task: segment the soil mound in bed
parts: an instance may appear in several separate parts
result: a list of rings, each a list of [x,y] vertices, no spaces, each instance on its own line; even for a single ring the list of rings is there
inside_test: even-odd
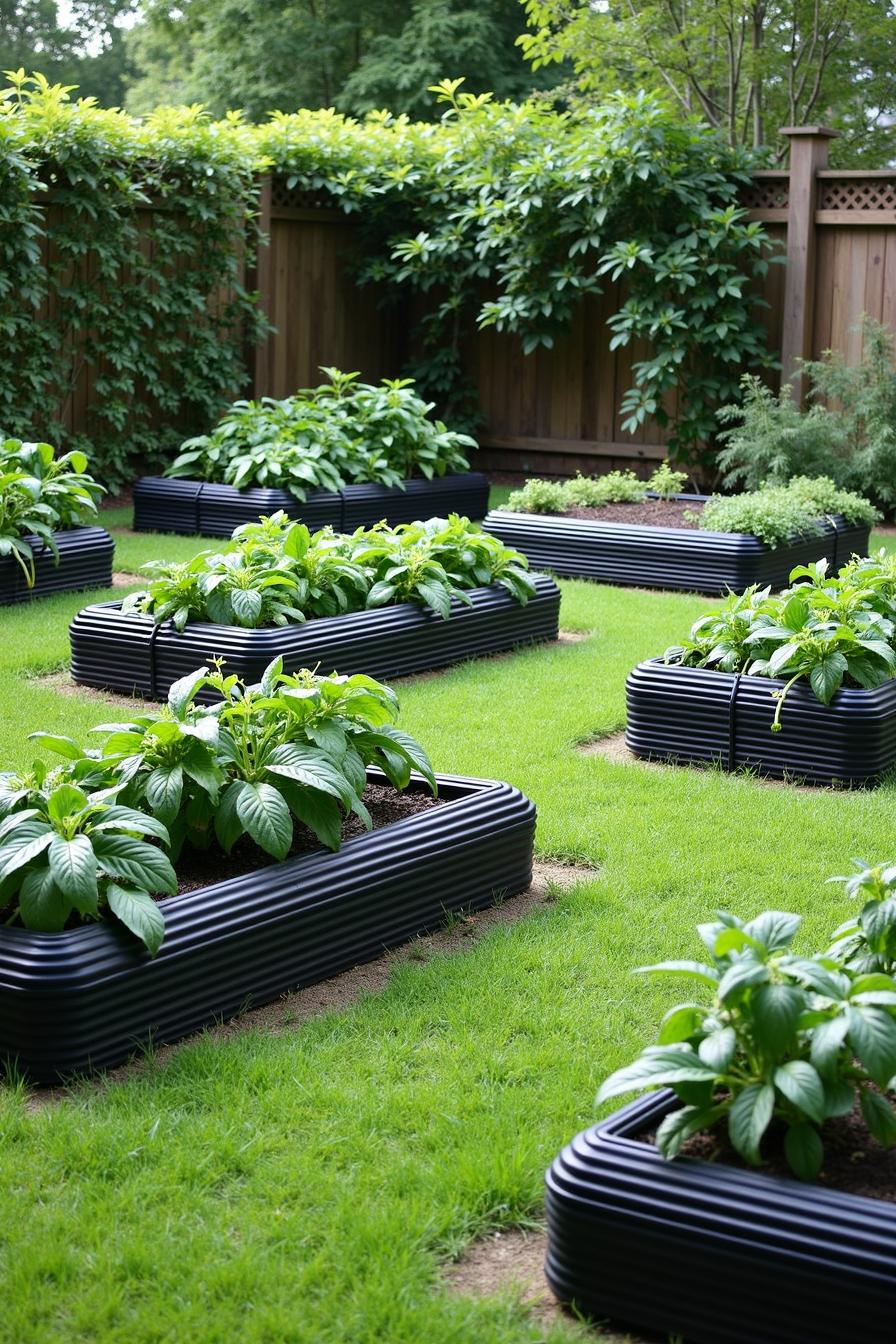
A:
[[[620,522],[637,525],[695,530],[698,526],[697,519],[703,508],[703,503],[694,501],[649,499],[641,502],[614,503],[596,507],[572,506],[561,516],[610,523]]]

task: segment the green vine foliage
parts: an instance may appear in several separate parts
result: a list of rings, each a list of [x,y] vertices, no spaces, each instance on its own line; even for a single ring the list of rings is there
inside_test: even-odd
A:
[[[586,296],[619,285],[619,307],[611,320],[612,344],[637,350],[632,385],[622,396],[623,427],[633,432],[651,418],[670,426],[673,457],[701,462],[716,429],[714,410],[738,397],[740,376],[770,364],[755,290],[770,260],[769,239],[736,203],[751,161],[700,124],[686,122],[653,97],[616,95],[602,106],[567,113],[537,99],[518,106],[464,93],[454,80],[433,89],[445,112],[437,125],[376,112],[361,123],[325,110],[273,116],[264,126],[247,126],[235,115],[213,122],[199,108],[161,109],[141,121],[72,97],[70,91],[19,71],[0,99],[0,321],[5,338],[0,359],[0,427],[8,434],[72,443],[65,431],[67,405],[89,369],[87,432],[96,469],[107,486],[126,477],[129,457],[162,462],[186,435],[207,432],[225,405],[246,388],[244,352],[265,328],[255,298],[241,279],[246,246],[255,247],[259,174],[271,172],[358,217],[359,277],[396,302],[410,299],[423,341],[408,372],[455,430],[474,427],[476,405],[464,373],[464,338],[478,326],[516,334],[527,352],[554,344]]]
[[[366,251],[361,278],[431,296],[424,324],[425,358],[414,370],[427,395],[452,400],[462,375],[463,334],[476,324],[520,335],[526,352],[554,345],[585,296],[620,282],[620,307],[611,320],[612,345],[651,351],[634,363],[632,385],[622,397],[623,426],[632,433],[651,418],[671,427],[671,454],[683,461],[697,461],[715,433],[714,409],[736,396],[742,372],[771,365],[756,289],[772,258],[768,235],[737,206],[738,190],[748,179],[750,160],[704,127],[686,122],[653,97],[616,95],[603,105],[571,114],[536,100],[517,107],[462,93],[459,81],[446,81],[433,90],[447,109],[439,126],[415,125],[382,112],[361,124],[328,112],[277,116],[260,134],[264,150],[288,184],[327,195],[348,212],[358,212]]]
[[[99,109],[90,99],[73,101],[69,90],[16,71],[0,102],[0,328],[4,337],[0,359],[0,422],[7,433],[73,442],[66,430],[66,404],[89,373],[86,435],[95,469],[108,486],[127,480],[129,459],[163,460],[188,431],[204,429],[245,381],[243,350],[263,329],[255,298],[241,281],[242,256],[255,224],[256,159],[251,133],[234,118],[214,124],[197,109],[163,109],[139,123],[119,112]]]

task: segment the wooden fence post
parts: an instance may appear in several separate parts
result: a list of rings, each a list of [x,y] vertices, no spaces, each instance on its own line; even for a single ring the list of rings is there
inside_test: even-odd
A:
[[[799,370],[799,360],[812,358],[815,290],[816,224],[817,173],[828,166],[828,140],[838,135],[836,131],[821,126],[781,128],[781,133],[790,138],[790,157],[785,277],[781,348],[782,380],[792,379],[791,386],[794,400],[801,405],[804,395],[804,379]]]

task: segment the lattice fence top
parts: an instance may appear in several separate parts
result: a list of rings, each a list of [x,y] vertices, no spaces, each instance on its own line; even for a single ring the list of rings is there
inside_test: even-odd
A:
[[[298,186],[287,187],[288,179],[273,176],[271,187],[271,203],[273,209],[330,210],[334,208],[333,200],[320,192],[305,190]]]
[[[740,204],[748,209],[753,210],[787,209],[789,201],[789,182],[786,177],[782,179],[769,179],[757,178],[740,191]]]
[[[818,210],[830,210],[870,212],[896,209],[896,175],[892,178],[884,177],[860,179],[841,178],[820,178],[817,205]]]

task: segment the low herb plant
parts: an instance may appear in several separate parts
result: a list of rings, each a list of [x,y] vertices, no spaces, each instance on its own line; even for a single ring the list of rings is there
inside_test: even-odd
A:
[[[880,519],[880,513],[868,500],[857,494],[841,489],[828,477],[812,477],[800,476],[783,486],[767,486],[755,491],[729,496],[714,496],[707,501],[699,518],[700,528],[718,532],[752,534],[771,548],[780,545],[790,537],[818,535],[822,532],[822,518],[839,513],[849,525],[872,525]]]
[[[409,601],[424,604],[447,620],[453,598],[469,604],[468,589],[496,584],[505,588],[518,602],[525,603],[535,590],[525,558],[458,515],[390,528],[384,525],[340,535],[327,527],[312,535],[304,524],[293,522],[282,512],[235,529],[232,549],[222,552],[203,551],[186,563],[151,562],[145,566],[152,578],[147,589],[125,597],[121,611],[151,615],[157,623],[170,618],[179,631],[191,620],[257,628],[303,622],[307,619]]]
[[[800,1179],[813,1180],[822,1169],[824,1125],[829,1118],[850,1114],[858,1097],[862,1116],[872,1136],[885,1146],[896,1142],[896,1121],[892,1093],[896,1072],[896,980],[880,971],[865,975],[830,955],[803,956],[790,948],[801,921],[798,915],[769,911],[746,923],[725,911],[698,929],[708,956],[705,961],[671,961],[640,969],[639,973],[685,978],[696,998],[671,1008],[662,1020],[658,1044],[648,1047],[634,1063],[614,1072],[599,1089],[598,1102],[633,1091],[669,1086],[683,1104],[665,1117],[656,1133],[657,1149],[666,1158],[674,1158],[691,1135],[725,1125],[731,1146],[752,1166],[762,1163],[762,1142],[774,1121],[784,1128],[784,1152],[790,1168]]]
[[[741,594],[732,594],[718,610],[697,620],[685,644],[669,647],[664,656],[666,662],[784,680],[784,686],[770,691],[777,702],[771,731],[781,731],[781,712],[789,691],[798,682],[806,680],[816,698],[828,705],[842,685],[874,690],[896,675],[896,566],[883,549],[875,557],[857,558],[841,568],[837,576],[828,576],[826,560],[791,570],[791,587],[780,594],[753,586]]]
[[[665,500],[680,492],[687,480],[687,473],[675,471],[664,461],[646,481],[642,481],[631,471],[613,471],[600,476],[589,477],[579,474],[572,480],[565,482],[554,482],[537,478],[529,479],[521,489],[512,492],[503,508],[518,512],[562,514],[573,506],[598,508],[609,503],[642,503],[651,493]]]
[[[88,460],[84,452],[72,451],[57,457],[53,447],[46,443],[27,443],[8,437],[0,443],[0,556],[11,556],[21,570],[29,587],[35,583],[35,547],[28,538],[33,537],[50,550],[58,564],[59,552],[53,533],[94,521],[103,488],[87,472]]]
[[[478,446],[470,436],[450,431],[442,421],[429,418],[434,406],[415,393],[412,379],[386,379],[378,386],[357,382],[358,375],[327,368],[328,382],[314,389],[305,389],[286,399],[265,398],[235,403],[211,433],[188,440],[165,474],[228,483],[238,488],[269,487],[284,489],[303,502],[309,489],[336,491],[351,483],[372,483],[401,488],[409,477],[432,478],[469,469],[466,452]]]
[[[279,658],[269,665],[258,684],[248,685],[217,667],[202,666],[172,686],[164,709],[94,729],[101,745],[88,748],[71,738],[35,733],[32,739],[65,758],[54,771],[37,762],[29,776],[0,775],[0,901],[25,927],[46,932],[60,931],[75,917],[91,921],[110,911],[155,954],[164,937],[164,917],[153,896],[177,892],[176,863],[184,848],[229,852],[245,837],[274,860],[284,860],[293,846],[295,821],[305,824],[326,847],[339,849],[344,816],[354,812],[369,830],[373,823],[363,800],[368,766],[377,766],[397,790],[406,788],[415,769],[435,792],[435,778],[424,748],[395,725],[399,705],[392,689],[364,675],[323,677],[306,670],[287,676]],[[201,691],[214,694],[215,704],[196,704]]]

